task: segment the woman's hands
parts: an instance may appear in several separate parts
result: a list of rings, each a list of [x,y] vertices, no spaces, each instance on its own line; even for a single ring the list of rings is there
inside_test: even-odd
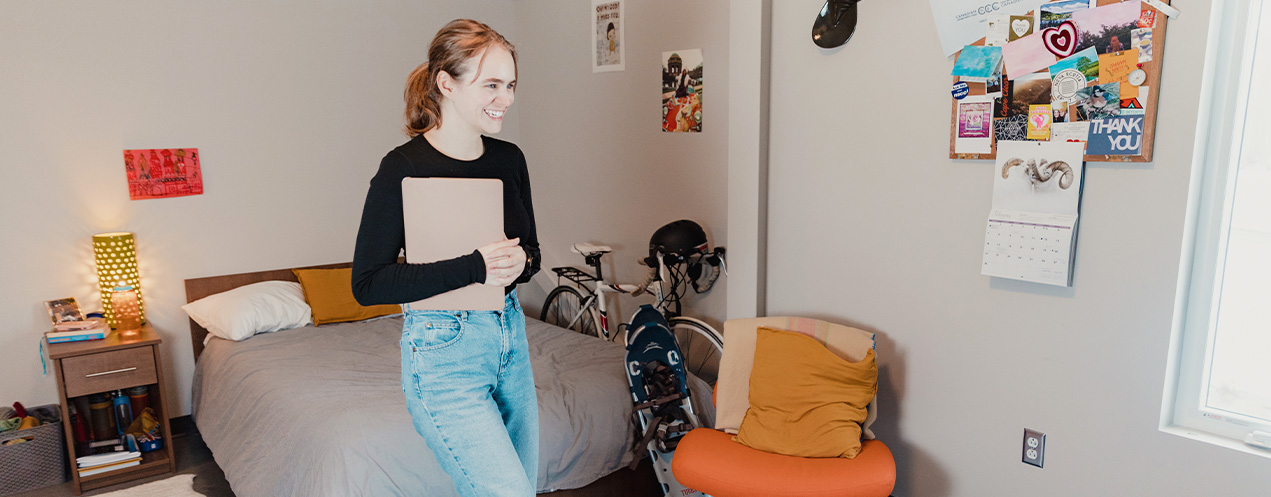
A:
[[[486,267],[486,273],[485,284],[503,287],[510,285],[523,273],[527,260],[526,254],[523,248],[519,246],[519,238],[489,244],[478,249],[484,260]]]

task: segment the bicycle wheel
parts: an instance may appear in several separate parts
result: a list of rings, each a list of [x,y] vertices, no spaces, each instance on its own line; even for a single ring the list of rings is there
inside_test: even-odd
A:
[[[585,299],[579,291],[571,287],[562,285],[552,290],[545,301],[540,318],[544,322],[569,329],[585,335],[601,337],[599,320],[596,309],[590,305],[585,308],[581,307]]]
[[[677,341],[684,359],[684,364],[686,370],[714,387],[719,373],[719,365],[723,350],[722,335],[705,323],[696,319],[685,317],[675,317],[668,320],[671,330]]]

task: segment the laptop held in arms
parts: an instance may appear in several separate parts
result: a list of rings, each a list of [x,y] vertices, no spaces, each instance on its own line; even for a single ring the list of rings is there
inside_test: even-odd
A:
[[[428,263],[456,258],[472,253],[475,249],[505,239],[503,212],[503,181],[496,179],[449,178],[405,178],[402,183],[406,252],[407,263]],[[503,310],[504,291],[502,287],[474,283],[468,286],[409,304],[411,310]]]

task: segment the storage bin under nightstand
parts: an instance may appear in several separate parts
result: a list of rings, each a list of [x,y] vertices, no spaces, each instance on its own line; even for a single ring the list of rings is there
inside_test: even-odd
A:
[[[58,422],[45,424],[37,427],[0,433],[0,496],[15,494],[64,482],[67,460],[63,438],[63,424]],[[2,445],[7,441],[31,437],[28,441],[13,445]]]

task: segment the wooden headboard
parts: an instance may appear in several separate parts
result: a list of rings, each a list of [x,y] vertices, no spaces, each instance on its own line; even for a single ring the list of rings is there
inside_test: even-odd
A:
[[[187,303],[192,302],[207,296],[257,282],[278,280],[296,282],[298,281],[291,268],[190,279],[185,280],[185,286],[187,297]],[[191,319],[190,324],[193,351],[196,361],[201,354],[208,331]],[[331,269],[351,267],[351,263],[342,263],[303,267],[294,269]]]

